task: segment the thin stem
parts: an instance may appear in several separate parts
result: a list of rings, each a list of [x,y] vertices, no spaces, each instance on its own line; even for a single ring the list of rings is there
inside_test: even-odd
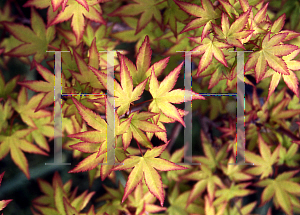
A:
[[[141,105],[147,102],[149,102],[153,100],[154,99],[149,99],[149,100],[141,102],[137,104],[134,104],[132,105],[133,107]]]
[[[14,5],[15,5],[16,8],[20,15],[24,18],[26,18],[24,14],[16,0],[12,0]]]
[[[257,45],[257,44],[250,40],[248,42],[254,45],[258,48],[261,49],[261,47]]]
[[[11,136],[12,128],[14,120],[18,115],[19,114],[16,114],[11,118],[10,123],[10,131],[9,135]]]
[[[48,43],[48,47],[53,49],[57,51],[59,51],[59,48],[53,46],[49,44]]]
[[[234,204],[237,209],[239,214],[242,215],[244,214],[242,213],[240,207],[237,206],[236,202],[237,198],[233,198],[235,199],[232,199]]]
[[[276,165],[275,169],[274,178],[276,178],[278,174],[278,166]]]
[[[138,147],[143,158],[143,154],[140,147],[139,143],[137,142]]]
[[[294,141],[299,141],[300,139],[299,137],[298,137],[290,131],[288,130],[287,130],[281,126],[277,129],[275,130],[278,132],[280,132],[292,139]]]

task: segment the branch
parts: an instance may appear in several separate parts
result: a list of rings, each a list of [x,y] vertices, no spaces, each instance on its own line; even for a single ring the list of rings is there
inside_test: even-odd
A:
[[[291,132],[292,131],[287,130],[281,126],[277,129],[275,130],[278,132],[280,132],[291,138],[293,141],[300,141],[300,138]]]

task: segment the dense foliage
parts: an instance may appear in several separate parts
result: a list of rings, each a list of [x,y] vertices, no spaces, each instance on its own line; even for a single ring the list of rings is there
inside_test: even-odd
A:
[[[35,215],[166,214],[172,215],[205,214],[214,215],[269,214],[284,213],[290,215],[300,213],[300,176],[299,172],[300,116],[299,94],[300,66],[299,56],[300,34],[299,20],[300,12],[300,2],[296,0],[265,2],[261,0],[80,0],[34,0],[22,1],[6,0],[0,12],[0,68],[0,152],[1,168],[0,183],[4,178],[1,190],[9,180],[16,175],[9,172],[13,162],[17,167],[14,171],[22,171],[26,177],[40,189],[39,195],[30,200],[30,213]],[[236,160],[236,99],[231,96],[212,96],[212,94],[237,94],[237,62],[236,51],[253,50],[245,53],[244,78],[246,89],[244,119],[246,144],[245,161],[254,165],[228,165]],[[45,156],[53,157],[55,150],[54,143],[55,135],[54,104],[55,68],[54,51],[69,51],[61,53],[61,84],[62,90],[61,109],[63,163],[71,162],[71,166],[47,168]],[[105,165],[110,150],[107,135],[109,131],[108,94],[109,52],[114,50],[114,110],[111,114],[114,118],[114,137],[115,165]],[[183,135],[185,126],[184,117],[188,114],[184,109],[184,103],[192,100],[193,116],[193,163],[202,163],[198,165],[183,163],[185,151]],[[183,86],[186,53],[181,51],[192,51],[192,89],[187,89]],[[5,214],[26,214],[12,207],[16,205],[7,193],[8,199],[0,201],[0,210]],[[35,164],[34,159],[43,165],[34,171],[48,171],[48,177],[30,171]],[[28,69],[27,73],[17,73],[12,61]],[[191,98],[186,98],[187,91],[191,94]]]

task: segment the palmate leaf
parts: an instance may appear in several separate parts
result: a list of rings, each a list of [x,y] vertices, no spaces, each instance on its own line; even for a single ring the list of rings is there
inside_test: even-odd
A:
[[[164,23],[166,26],[167,22],[169,26],[175,37],[177,38],[177,21],[181,21],[181,22],[188,18],[188,16],[186,12],[182,10],[178,7],[173,0],[168,0],[168,6],[163,15],[164,17]]]
[[[151,65],[152,50],[151,49],[148,34],[139,48],[137,55],[136,61],[136,65],[135,65],[126,57],[122,55],[119,55],[119,57],[123,58],[125,66],[127,67],[132,77],[133,85],[136,86],[140,83],[147,79],[150,77],[152,69],[154,69],[155,73],[156,77],[157,76],[161,75],[163,71],[166,67],[170,57],[165,58]],[[149,79],[144,89],[149,90]]]
[[[227,203],[232,199],[236,197],[242,197],[255,193],[256,191],[249,189],[244,189],[251,184],[253,184],[250,182],[248,183],[240,183],[235,185],[235,183],[232,183],[229,188],[223,188],[216,191],[215,194],[216,197],[213,203],[214,207],[215,206],[219,205],[225,202]]]
[[[289,215],[293,215],[293,209],[292,205],[294,205],[292,201],[292,197],[299,196],[300,196],[300,186],[299,184],[292,181],[292,177],[300,171],[298,170],[294,171],[285,172],[279,175],[275,179],[265,179],[256,183],[255,186],[264,187],[265,187],[261,197],[261,202],[260,206],[262,206],[263,205],[274,197],[274,203],[275,205],[279,205],[283,210],[283,211]]]
[[[101,14],[102,14],[101,8],[99,2],[95,1],[88,1],[87,4],[83,4],[88,8],[86,8],[81,4],[86,1],[80,0],[68,0],[65,10],[60,11],[60,13],[53,19],[51,23],[48,24],[48,26],[56,25],[56,24],[69,20],[72,16],[72,20],[71,24],[72,28],[76,36],[77,45],[78,45],[83,36],[85,24],[85,19],[84,17],[98,23],[106,24],[106,23]]]
[[[47,156],[49,155],[46,153],[38,147],[25,139],[25,138],[28,134],[34,130],[35,129],[25,129],[21,130],[18,130],[11,134],[7,136],[3,135],[0,135],[0,159],[3,159],[9,152],[11,153],[11,157],[14,162],[19,168],[26,176],[29,180],[30,178],[28,164],[27,160],[23,152],[38,154],[39,154]]]
[[[89,53],[89,63],[87,64],[83,58],[75,51],[73,51],[75,60],[76,62],[79,73],[76,72],[72,70],[69,70],[74,78],[79,82],[82,84],[89,84],[91,87],[100,89],[104,89],[103,85],[98,80],[96,76],[92,70],[88,67],[93,67],[98,68],[99,64],[99,57],[96,44],[96,39],[95,37],[90,46]]]
[[[50,148],[46,139],[47,136],[49,138],[49,142],[53,137],[54,139],[54,129],[53,124],[52,117],[48,116],[49,117],[45,117],[37,119],[32,119],[34,123],[35,124],[30,126],[36,130],[33,130],[30,134],[30,135],[38,146],[44,150],[48,152],[50,152]]]
[[[139,143],[143,146],[149,148],[153,148],[153,146],[144,132],[152,132],[150,133],[159,132],[166,132],[166,130],[160,128],[159,126],[148,121],[147,120],[158,114],[147,112],[143,112],[137,113],[139,112],[134,112],[129,115],[129,117],[133,116],[131,122],[131,123],[127,131],[122,135],[124,150],[126,150],[130,144],[132,137]]]
[[[14,88],[16,87],[18,79],[19,79],[19,75],[14,77],[15,78],[10,79],[6,84],[5,81],[5,80],[1,70],[0,71],[0,99],[2,98],[7,99],[8,95],[12,96]]]
[[[41,92],[45,93],[44,97],[41,100],[35,110],[35,112],[36,112],[44,108],[53,104],[54,100],[53,101],[54,95],[54,85],[55,87],[54,81],[55,77],[53,73],[51,72],[46,68],[39,64],[36,64],[36,68],[39,73],[47,82],[43,81],[27,81],[19,82],[17,83],[28,88],[36,92]]]
[[[212,169],[210,169],[207,165],[203,164],[201,164],[200,168],[202,169],[201,170],[193,172],[190,173],[182,177],[182,179],[193,180],[197,181],[197,182],[193,187],[191,191],[187,201],[187,205],[188,205],[192,202],[198,197],[207,189],[208,195],[210,199],[213,199],[214,193],[217,188],[217,186],[223,188],[225,188],[225,186],[221,180],[218,176],[213,174]]]
[[[170,205],[167,210],[168,215],[180,215],[199,214],[204,214],[204,209],[200,204],[199,202],[202,201],[200,198],[189,204],[187,204],[188,198],[190,195],[191,191],[189,190],[182,193],[180,193],[179,184],[180,183],[176,183],[174,187],[168,196],[168,200],[170,204]]]
[[[106,201],[106,203],[100,207],[100,208],[97,213],[98,214],[105,214],[105,212],[112,215],[117,215],[122,211],[127,212],[125,213],[130,213],[127,208],[127,205],[125,204],[121,204],[122,197],[124,193],[124,189],[123,185],[119,182],[119,184],[118,189],[114,189],[106,186],[104,184],[103,186],[106,191],[106,193],[102,196],[96,199],[96,202],[101,201]]]
[[[226,67],[228,67],[227,64],[224,54],[221,50],[221,49],[233,47],[231,45],[224,43],[217,41],[219,40],[214,40],[212,35],[210,33],[209,37],[204,38],[203,41],[201,42],[202,39],[199,37],[193,38],[189,38],[193,41],[201,45],[196,47],[191,51],[197,51],[193,53],[192,52],[192,56],[198,56],[202,54],[203,54],[200,61],[198,66],[198,70],[196,76],[203,72],[209,65],[211,63],[213,55],[220,63],[221,63]]]
[[[261,156],[255,154],[246,150],[245,153],[245,159],[251,163],[255,163],[253,164],[258,166],[256,166],[246,170],[246,173],[254,175],[261,175],[260,179],[263,179],[273,174],[273,170],[272,166],[278,161],[278,157],[280,148],[280,145],[278,145],[271,155],[270,150],[260,134],[261,133],[258,133],[258,137],[259,149]]]
[[[268,70],[269,74],[272,74],[272,79],[270,84],[268,96],[267,100],[269,99],[271,95],[275,90],[275,89],[278,85],[281,78],[282,77],[287,86],[295,93],[297,97],[299,97],[299,93],[298,88],[299,81],[297,77],[293,71],[291,70],[298,71],[300,70],[300,61],[296,60],[291,60],[294,58],[299,54],[300,50],[299,48],[288,55],[287,56],[283,56],[282,58],[286,64],[288,69],[289,75],[281,74],[277,72],[276,72],[272,69]]]
[[[260,82],[263,78],[265,74],[267,68],[267,64],[275,71],[281,74],[286,75],[290,75],[289,70],[284,60],[277,56],[286,56],[299,48],[295,45],[279,44],[287,37],[288,33],[279,33],[275,35],[270,38],[271,32],[268,32],[265,36],[262,42],[261,49],[249,55],[249,58],[245,65],[245,72],[255,67],[255,71],[256,83]]]
[[[13,110],[11,104],[11,99],[8,99],[3,106],[0,102],[0,114],[1,112],[0,119],[0,133],[2,130],[6,130],[8,126],[8,124],[7,120],[11,118],[13,114]]]
[[[209,0],[201,0],[201,1],[203,8],[195,4],[188,3],[176,0],[173,1],[182,9],[182,10],[191,15],[198,17],[185,26],[183,30],[179,33],[184,33],[184,32],[196,29],[204,25],[204,26],[201,37],[201,42],[208,34],[212,27],[212,23],[216,24],[215,23],[215,19],[219,18],[219,14],[215,11],[211,1]]]
[[[96,130],[92,131],[87,131],[74,134],[68,135],[68,137],[79,139],[85,142],[81,142],[71,146],[70,147],[81,151],[87,153],[93,153],[79,163],[73,170],[69,171],[69,173],[73,173],[78,172],[87,171],[92,169],[99,165],[106,157],[107,137],[107,124],[105,120],[88,108],[79,103],[76,99],[72,98],[72,99],[78,110],[83,119],[87,122],[88,126],[89,125]],[[119,116],[115,112],[115,137],[124,133],[128,128],[132,117],[129,118],[121,123],[119,121]]]
[[[6,29],[17,39],[25,43],[9,51],[6,55],[17,57],[34,55],[34,59],[37,63],[41,63],[41,62],[47,55],[48,46],[55,36],[55,27],[53,26],[46,28],[42,18],[36,11],[34,8],[31,8],[31,24],[32,30],[26,26],[20,24],[7,22],[2,22]]]
[[[223,12],[222,16],[221,25],[222,29],[216,25],[212,24],[213,28],[217,35],[216,37],[219,39],[223,39],[227,41],[227,43],[233,46],[239,47],[245,50],[245,49],[240,40],[245,38],[252,34],[253,31],[248,31],[250,30],[241,31],[245,28],[244,27],[248,21],[248,19],[251,8],[249,8],[249,10],[242,15],[241,14],[237,20],[229,27],[229,20],[227,16]]]
[[[149,111],[156,113],[162,113],[167,116],[181,123],[185,128],[185,124],[176,107],[171,104],[172,103],[178,104],[196,99],[200,99],[205,100],[203,96],[197,94],[191,91],[192,98],[185,98],[185,90],[178,89],[169,91],[174,87],[180,73],[181,68],[183,64],[182,63],[178,66],[159,84],[153,68],[150,79],[149,90],[154,100],[149,104]],[[156,125],[160,115],[154,117],[154,121]]]
[[[126,113],[129,109],[131,103],[135,101],[140,99],[140,97],[144,91],[146,83],[147,83],[147,79],[146,79],[136,86],[134,90],[133,91],[133,87],[132,78],[128,69],[126,65],[125,66],[125,61],[124,56],[121,56],[120,63],[121,61],[121,66],[120,71],[121,69],[120,77],[121,87],[119,83],[115,81],[115,86],[114,93],[116,98],[114,99],[115,101],[115,107],[119,107],[118,108],[117,112],[120,116]],[[145,62],[141,62],[143,66]]]
[[[161,4],[165,0],[150,0],[146,1],[140,0],[134,0],[135,4],[129,4],[121,7],[108,15],[111,16],[123,16],[121,17],[130,16],[135,16],[139,14],[141,14],[141,15],[137,24],[135,35],[145,28],[147,24],[151,21],[152,17],[153,17],[160,26],[162,25],[162,18],[161,13],[157,5]]]
[[[156,200],[156,198],[149,191],[146,184],[144,180],[137,185],[137,186],[134,192],[134,193],[129,194],[127,203],[128,207],[136,208],[136,215],[145,215],[148,213],[156,213],[161,211],[165,211],[167,208],[159,206],[154,204]]]
[[[87,190],[78,196],[76,196],[77,192],[77,188],[71,192],[72,182],[71,180],[67,181],[64,185],[59,174],[56,171],[53,177],[52,185],[46,181],[42,180],[43,179],[38,179],[38,183],[40,188],[44,195],[38,197],[33,200],[33,207],[41,213],[38,214],[47,215],[76,215],[83,214],[79,212],[84,209],[92,197],[96,193],[94,192],[87,193],[89,192]],[[96,213],[93,213],[94,209],[92,205],[88,213],[83,213],[88,214],[94,215]]]
[[[193,171],[190,165],[182,165],[184,166],[188,168],[189,169],[175,171],[171,171],[162,173],[162,176],[164,173],[165,177],[161,176],[167,180],[163,181],[165,185],[170,186],[174,183],[172,182],[179,182],[181,181],[181,177],[180,176],[184,175],[190,172],[191,171]],[[168,150],[166,150],[161,154],[161,158],[168,160],[175,163],[179,163],[181,162],[183,157],[184,157],[184,148],[183,148],[176,150],[171,156],[170,153]]]
[[[17,102],[13,100],[12,101],[12,107],[20,114],[22,121],[30,126],[34,125],[32,118],[40,118],[49,116],[52,114],[49,111],[42,109],[38,111],[35,111],[42,98],[44,97],[44,94],[42,93],[35,95],[28,101],[28,95],[26,87],[22,87],[17,98]]]
[[[164,193],[162,181],[160,176],[155,169],[162,171],[179,170],[185,169],[187,168],[175,164],[171,162],[160,158],[156,158],[164,151],[168,143],[159,146],[147,151],[142,157],[136,156],[131,156],[123,161],[124,165],[119,165],[112,170],[124,170],[134,168],[131,172],[126,183],[124,195],[122,201],[123,202],[133,190],[142,180],[144,178],[146,184],[149,190],[153,195],[159,199],[161,206],[163,206],[164,198]]]
[[[123,70],[124,75],[131,78],[127,81],[131,90],[131,85],[135,87],[136,92],[130,96],[134,96],[130,100],[132,102],[136,100],[138,94],[135,93],[139,92],[140,93],[142,89],[148,90],[149,90],[149,76],[151,75],[151,71],[154,69],[156,76],[161,75],[163,71],[166,67],[169,60],[169,57],[163,59],[157,62],[150,66],[151,62],[151,58],[152,52],[149,41],[148,34],[144,40],[139,49],[136,60],[136,65],[133,64],[132,61],[123,55],[118,53],[118,56],[120,60],[121,70]],[[107,88],[107,79],[106,74],[92,67],[89,67],[95,74],[100,82],[102,83],[105,88]],[[118,97],[122,95],[122,87],[115,81],[116,88],[115,91],[118,89]],[[116,98],[120,101],[118,103],[122,102],[122,98]],[[129,77],[127,74],[126,69],[130,72]],[[142,88],[142,83],[146,86]],[[129,97],[126,94],[125,97]],[[122,81],[121,84],[122,86]]]
[[[201,130],[201,135],[200,133],[201,139],[201,140],[205,156],[195,156],[194,158],[194,162],[199,162],[202,164],[204,164],[214,171],[217,169],[215,168],[220,168],[221,164],[225,164],[224,158],[226,157],[226,150],[227,146],[225,144],[220,150],[219,148],[218,152],[213,148],[212,144],[208,139],[205,134],[203,130]]]
[[[62,7],[62,11],[64,11],[67,3],[69,1],[67,0],[51,0],[51,2],[53,9],[54,13],[61,5]],[[87,2],[85,1],[87,0],[75,0],[80,4],[88,11],[89,11],[89,6]],[[94,2],[100,2],[103,0],[94,0]]]
[[[74,115],[76,119],[80,126],[81,128],[83,125],[83,121],[82,117],[79,113],[78,108],[77,110],[76,106],[72,100],[72,98],[76,99],[77,100],[83,105],[88,108],[92,110],[96,109],[96,106],[91,102],[89,100],[91,96],[81,98],[81,96],[77,95],[78,96],[73,96],[67,97],[67,101],[63,101],[62,110],[63,116],[64,118],[73,116]],[[68,93],[74,93],[74,91],[72,91]]]
[[[16,17],[15,15],[11,15],[11,2],[7,1],[4,6],[0,11],[0,22],[6,21],[11,22],[15,22],[13,21],[17,18]],[[0,25],[1,27],[1,23]]]

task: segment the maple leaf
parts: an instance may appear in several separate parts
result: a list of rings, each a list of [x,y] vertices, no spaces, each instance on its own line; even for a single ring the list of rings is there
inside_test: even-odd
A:
[[[4,209],[12,200],[13,199],[8,199],[10,200],[1,200],[0,203],[0,211]],[[1,184],[3,177],[5,173],[5,171],[1,173],[0,176],[0,187],[1,185]],[[3,213],[1,214],[3,215]]]
[[[226,62],[225,57],[221,49],[225,48],[229,48],[232,46],[231,45],[223,43],[213,39],[210,33],[209,37],[210,36],[209,38],[204,38],[203,41],[201,42],[202,39],[200,37],[192,38],[188,38],[195,42],[203,45],[198,46],[191,51],[197,51],[194,53],[192,53],[192,56],[198,56],[202,54],[203,54],[199,63],[198,67],[197,76],[201,73],[208,67],[212,60],[213,55],[220,63],[222,63],[225,67],[229,67],[227,65],[227,60]]]
[[[245,65],[245,72],[255,67],[255,75],[257,83],[262,80],[265,74],[267,68],[267,64],[275,71],[281,74],[286,75],[291,75],[285,61],[277,56],[286,56],[299,48],[296,45],[278,44],[289,34],[285,33],[279,33],[275,35],[270,38],[271,32],[268,32],[265,36],[262,42],[261,49],[249,55],[249,58]]]
[[[138,184],[134,192],[134,194],[131,193],[128,197],[128,201],[126,202],[128,206],[136,209],[136,215],[145,215],[148,213],[156,213],[161,211],[165,211],[167,208],[155,205],[156,204],[152,204],[155,203],[156,199],[149,191],[146,184],[145,184],[144,180]]]
[[[163,206],[164,198],[164,193],[162,181],[160,176],[155,169],[162,171],[179,170],[186,169],[186,167],[183,167],[161,158],[157,158],[165,149],[168,143],[157,147],[152,148],[151,150],[147,150],[145,154],[141,157],[137,156],[131,156],[123,161],[123,165],[117,166],[112,170],[124,170],[134,168],[131,172],[126,183],[124,195],[122,199],[122,204],[124,201],[133,190],[142,180],[144,178],[146,184],[149,190],[153,195],[159,199],[161,206]]]
[[[223,203],[227,203],[232,199],[236,197],[241,197],[249,195],[254,193],[257,192],[249,189],[246,189],[244,188],[248,186],[253,183],[249,182],[247,183],[240,183],[235,185],[235,183],[232,183],[229,188],[224,188],[220,189],[215,192],[216,199],[214,200],[213,205],[219,205]]]
[[[149,90],[149,82],[148,78],[151,74],[152,68],[153,70],[154,67],[155,73],[158,77],[163,71],[166,67],[169,60],[169,57],[163,59],[155,63],[151,66],[150,67],[151,62],[151,58],[152,52],[149,41],[149,39],[148,35],[147,35],[144,40],[139,49],[136,60],[136,65],[133,64],[132,61],[123,55],[118,53],[118,58],[119,56],[121,68],[127,69],[130,73],[130,75],[129,84],[131,89],[131,85],[136,86],[137,86],[146,81],[145,90]],[[98,79],[103,85],[106,89],[107,87],[107,79],[106,74],[92,67],[88,67],[94,72]],[[139,88],[135,88],[135,90],[137,89],[142,90]],[[114,83],[118,85],[117,81]]]
[[[83,36],[83,41],[90,47],[92,43],[92,42],[96,37],[96,46],[99,51],[109,50],[113,50],[115,46],[119,44],[119,41],[112,41],[112,40],[109,36],[112,30],[112,26],[101,25],[95,28],[93,26],[91,22],[88,22],[85,32]]]
[[[26,176],[30,180],[30,176],[28,167],[28,163],[23,151],[29,153],[39,154],[47,156],[49,155],[43,151],[35,145],[25,139],[25,138],[28,134],[34,130],[35,129],[21,129],[23,130],[18,130],[11,134],[7,136],[3,135],[0,135],[0,145],[1,149],[0,154],[0,160],[4,158],[9,152],[11,153],[11,157],[14,162],[19,168]]]
[[[87,131],[69,135],[67,137],[79,139],[85,142],[81,142],[77,144],[70,146],[75,149],[82,151],[86,153],[93,153],[79,163],[73,170],[69,171],[69,173],[73,173],[77,172],[90,170],[94,168],[100,164],[106,157],[107,137],[107,124],[100,116],[96,114],[91,110],[85,107],[76,100],[77,99],[72,98],[73,101],[82,117],[87,123],[89,125],[95,129],[94,131]],[[128,128],[132,117],[129,118],[120,124],[119,120],[119,116],[115,112],[115,137],[124,133]]]
[[[4,6],[0,11],[0,25],[1,27],[1,22],[6,21],[10,22],[14,22],[15,18],[16,20],[16,15],[11,15],[11,6],[9,1],[7,1]]]
[[[230,206],[229,213],[229,214],[233,213],[234,214],[239,214],[238,209],[239,207],[242,214],[251,214],[251,211],[252,213],[255,207],[256,207],[257,201],[252,202],[246,205],[243,205],[242,200],[244,199],[240,198],[239,198],[231,208]]]
[[[11,99],[8,99],[3,106],[0,102],[0,114],[1,112],[0,119],[0,133],[2,130],[6,130],[8,126],[7,119],[10,119],[11,118],[13,114],[13,110],[11,104]]]
[[[299,97],[298,86],[299,81],[295,74],[292,70],[296,70],[299,71],[300,69],[300,61],[296,60],[291,60],[294,58],[299,54],[300,50],[299,48],[288,55],[287,56],[283,56],[282,58],[286,64],[288,69],[289,75],[283,74],[278,73],[271,69],[268,70],[267,73],[272,74],[272,79],[270,83],[269,91],[267,100],[269,99],[271,95],[275,90],[275,89],[278,85],[281,78],[282,77],[287,86],[295,93],[297,97]]]
[[[102,14],[101,8],[97,1],[90,1],[86,2],[83,0],[68,0],[67,4],[66,5],[65,10],[60,11],[60,13],[47,25],[50,26],[55,25],[62,22],[66,21],[72,17],[71,27],[74,32],[76,37],[77,45],[78,45],[84,33],[85,21],[84,17],[98,23],[106,24],[106,23],[101,14]],[[81,3],[85,2],[84,5],[88,8],[85,8]]]
[[[53,12],[54,12],[61,6],[62,6],[62,10],[64,10],[68,1],[69,0],[51,0],[51,4],[53,8]],[[83,3],[84,1],[86,5],[86,1],[85,0],[82,0]],[[79,4],[80,0],[78,2]]]
[[[56,215],[77,215],[81,214],[80,211],[84,209],[92,197],[96,192],[92,192],[88,193],[87,190],[78,196],[76,196],[77,188],[72,192],[70,192],[72,185],[72,181],[70,180],[63,184],[60,175],[56,171],[53,177],[52,185],[46,181],[39,179],[37,180],[41,191],[45,194],[39,197],[38,197],[33,200],[33,204],[34,208],[38,210],[42,215],[49,215],[47,214]],[[88,213],[88,214],[92,214],[93,207],[92,206]]]
[[[34,55],[33,59],[38,63],[41,63],[42,60],[46,58],[47,54],[48,46],[55,36],[55,27],[53,26],[46,29],[46,27],[41,16],[38,14],[34,8],[31,8],[31,24],[32,30],[26,26],[20,24],[7,22],[2,22],[6,29],[17,39],[25,43],[9,51],[6,55],[17,57]]]
[[[34,124],[30,126],[32,127],[36,130],[34,130],[30,133],[30,137],[32,137],[36,144],[41,148],[48,152],[50,151],[50,148],[47,141],[45,137],[47,137],[50,139],[49,142],[53,137],[54,139],[54,133],[53,120],[51,116],[47,116],[49,117],[45,117],[37,119],[32,119],[34,123]]]
[[[274,198],[274,203],[275,205],[279,205],[283,210],[283,211],[289,215],[293,214],[292,208],[293,209],[292,205],[296,204],[292,199],[295,195],[300,197],[300,186],[299,184],[292,181],[291,180],[294,175],[300,171],[299,170],[293,171],[285,172],[279,175],[274,179],[265,179],[256,183],[255,182],[255,186],[264,187],[266,188],[262,191],[261,202],[259,206],[260,207],[270,200],[273,196]]]
[[[53,12],[54,12],[60,7],[58,6],[62,6],[62,11],[64,11],[66,7],[68,0],[51,0],[51,3],[53,8]],[[88,11],[89,11],[89,6],[87,2],[85,1],[87,0],[75,0],[80,4]],[[95,0],[98,2],[102,2],[102,0]]]
[[[123,211],[127,213],[130,213],[127,208],[127,205],[125,204],[121,204],[122,197],[124,193],[124,189],[123,185],[119,182],[119,184],[118,189],[114,189],[106,186],[104,184],[103,186],[106,191],[106,193],[102,196],[96,199],[97,203],[99,201],[106,201],[106,202],[104,205],[103,204],[98,212],[99,213],[103,214],[106,212],[113,215],[116,214],[116,215],[120,213],[120,211]]]
[[[188,198],[190,195],[191,191],[189,190],[182,193],[180,193],[179,185],[177,182],[168,196],[168,201],[170,202],[170,206],[168,207],[167,211],[169,215],[180,215],[199,214],[204,214],[204,209],[200,204],[200,197],[196,200],[189,204],[187,204]]]
[[[297,167],[298,165],[297,160],[299,160],[299,156],[298,158],[296,154],[297,152],[299,147],[300,146],[295,143],[291,143],[293,144],[288,148],[288,150],[283,146],[280,147],[279,156],[278,165],[281,165],[285,164],[289,167]],[[282,142],[281,140],[280,142]]]
[[[176,0],[173,1],[181,8],[181,9],[187,13],[192,15],[198,17],[186,25],[182,31],[179,33],[182,33],[199,28],[204,25],[204,26],[201,37],[201,42],[209,33],[210,28],[211,30],[212,25],[219,16],[217,12],[215,11],[211,1],[209,0],[201,0],[201,1],[203,8],[195,4],[188,3]]]
[[[259,149],[261,156],[255,154],[246,150],[245,153],[245,159],[251,163],[255,163],[253,164],[258,166],[256,166],[246,170],[246,173],[254,175],[261,175],[260,179],[263,179],[273,174],[273,170],[272,165],[278,161],[278,157],[279,153],[280,145],[278,145],[271,155],[270,149],[263,139],[259,132],[258,134],[258,139]]]
[[[35,112],[36,112],[54,103],[54,99],[53,101],[54,95],[54,81],[55,77],[53,73],[51,72],[46,68],[39,64],[36,64],[36,68],[39,73],[47,82],[41,81],[27,81],[19,82],[17,83],[28,88],[36,92],[41,92],[45,93],[44,97],[41,100],[35,110]]]
[[[161,37],[156,38],[156,40],[166,39],[172,43],[174,44],[163,53],[163,55],[173,55],[178,56],[178,50],[188,51],[194,48],[194,46],[192,46],[189,38],[187,37],[192,36],[193,36],[193,32],[186,32],[178,35],[175,39],[172,33],[173,32],[168,32]],[[179,22],[178,25],[178,30],[183,29],[183,28],[185,25]]]
[[[23,44],[23,42],[17,39],[12,35],[9,35],[9,37],[3,39],[0,44],[0,53],[7,53],[11,50]],[[7,55],[3,55],[3,57],[4,58],[0,59],[0,64],[4,69],[9,70],[7,66],[9,61],[12,57],[11,57]],[[20,57],[19,60],[24,63],[28,65],[30,65],[30,60],[26,57]]]
[[[182,10],[176,5],[174,1],[170,0],[168,0],[168,6],[165,11],[163,15],[164,17],[164,25],[168,24],[175,37],[177,38],[177,21],[181,22],[188,18],[188,17],[187,13]],[[180,50],[182,50],[181,48]]]
[[[35,95],[28,102],[28,95],[26,87],[22,87],[20,91],[18,96],[17,101],[12,100],[12,107],[19,113],[21,117],[23,122],[29,125],[34,125],[32,118],[37,118],[46,117],[51,115],[51,112],[47,111],[43,109],[36,112],[35,113],[36,108],[44,96],[44,94],[42,93]]]
[[[182,179],[193,180],[198,181],[193,187],[191,191],[187,201],[187,206],[203,193],[206,188],[207,188],[208,195],[210,199],[213,199],[214,193],[217,188],[217,185],[222,188],[225,188],[225,186],[221,180],[218,176],[213,174],[212,169],[210,169],[207,165],[203,164],[200,165],[201,170],[192,172],[184,176],[182,176]]]
[[[231,181],[237,182],[241,181],[245,181],[253,179],[253,176],[250,175],[243,172],[245,166],[239,165],[229,165],[227,167],[223,166],[221,166],[221,168],[225,175],[227,175]],[[231,156],[228,161],[228,165],[229,163],[234,163],[234,158],[235,157]]]
[[[130,72],[134,86],[135,86],[142,82],[150,76],[151,74],[152,69],[154,69],[155,73],[156,77],[157,76],[161,75],[163,71],[166,67],[169,60],[169,57],[163,59],[158,61],[151,66],[150,67],[151,62],[152,52],[149,40],[150,40],[148,34],[139,48],[136,59],[136,65],[135,65],[127,58],[123,55],[119,55],[120,58],[123,58],[125,66],[127,67]],[[148,82],[149,84],[148,80],[145,89],[148,90]]]
[[[172,103],[179,104],[186,101],[191,100],[191,98],[185,98],[185,90],[177,89],[170,91],[174,86],[178,78],[183,62],[178,66],[159,84],[153,68],[150,79],[149,90],[154,100],[149,104],[149,109],[151,112],[158,113],[162,112],[166,116],[178,121],[185,127],[185,124],[178,111],[176,107],[171,104]],[[195,93],[191,91],[192,100],[196,99],[200,99],[204,100],[204,97]],[[155,123],[157,123],[158,119],[155,115]]]
[[[237,4],[234,3],[234,2],[226,0],[221,0],[219,1],[221,5],[222,5],[226,12],[229,16],[231,18],[233,18],[232,13],[236,16],[238,16],[239,15],[235,8]],[[241,6],[242,5],[242,1],[240,1]],[[247,11],[246,9],[245,13]],[[249,9],[249,4],[248,7]]]
[[[186,174],[193,170],[192,169],[190,165],[183,165],[183,166],[188,168],[189,169],[175,171],[171,171],[161,174],[165,174],[167,180],[164,181],[164,178],[163,181],[165,185],[170,186],[173,182],[177,182],[181,181],[181,176]],[[161,158],[168,160],[174,163],[179,163],[181,162],[184,155],[184,148],[183,148],[176,150],[171,156],[169,151],[167,150],[166,150],[161,154]]]
[[[130,144],[132,137],[139,143],[145,147],[149,148],[153,148],[153,146],[151,142],[150,142],[148,138],[142,131],[147,132],[153,132],[151,133],[158,132],[166,132],[166,130],[161,129],[159,126],[148,121],[147,120],[157,114],[149,112],[141,112],[139,113],[138,111],[130,114],[129,117],[133,116],[131,122],[131,123],[127,131],[127,132],[122,135],[124,150],[126,150]]]
[[[135,16],[139,14],[141,14],[141,15],[137,24],[135,35],[145,28],[147,24],[151,21],[152,17],[154,17],[154,18],[159,25],[162,26],[162,18],[161,13],[158,7],[156,6],[164,2],[164,0],[151,0],[147,1],[139,0],[134,0],[135,4],[129,4],[121,7],[116,10],[108,15],[109,16],[124,16],[122,17],[129,16]]]
[[[88,66],[86,63],[84,59],[75,51],[73,51],[75,60],[79,71],[79,73],[76,72],[72,70],[69,70],[74,78],[82,84],[89,84],[91,87],[96,88],[102,89],[104,88],[101,83],[102,82],[99,82],[94,73],[90,68],[89,70],[89,66],[93,67],[98,68],[99,64],[99,58],[96,43],[96,39],[95,37],[91,44],[89,51],[89,61]]]
[[[227,146],[224,145],[216,154],[216,151],[212,145],[212,144],[207,138],[205,135],[203,130],[201,130],[201,135],[200,133],[203,149],[205,156],[194,156],[193,158],[193,162],[198,162],[202,164],[204,164],[214,171],[222,165],[220,164],[225,164],[224,158],[226,157],[226,152]]]
[[[222,16],[221,24],[222,30],[219,26],[212,24],[212,26],[217,35],[216,37],[219,39],[223,39],[227,41],[227,43],[233,46],[239,47],[245,50],[244,46],[243,45],[240,40],[245,38],[252,34],[253,31],[248,30],[242,31],[244,27],[248,21],[248,19],[251,8],[247,11],[247,12],[242,15],[240,15],[238,19],[237,18],[233,24],[229,27],[229,21],[227,16],[223,13]]]
[[[141,95],[143,92],[148,79],[146,79],[138,85],[136,87],[133,91],[133,88],[132,77],[131,77],[128,69],[126,65],[125,66],[124,58],[125,57],[121,56],[121,71],[120,75],[121,81],[121,87],[119,83],[115,81],[115,86],[114,93],[116,97],[115,100],[115,107],[119,107],[117,111],[118,115],[122,115],[126,113],[129,109],[130,105],[133,101],[139,100]]]
[[[69,134],[73,134],[81,132],[87,131],[87,126],[85,122],[84,121],[82,127],[81,127],[75,118],[74,114],[70,119],[68,118],[63,117],[62,119],[62,123],[63,127],[62,130],[63,134],[65,131],[67,135]],[[80,150],[73,149],[72,150],[71,145],[75,145],[75,144],[80,142],[80,140],[73,138],[71,138],[65,142],[62,149],[71,150],[73,151],[73,158],[79,158],[82,156],[83,152],[79,151]]]

